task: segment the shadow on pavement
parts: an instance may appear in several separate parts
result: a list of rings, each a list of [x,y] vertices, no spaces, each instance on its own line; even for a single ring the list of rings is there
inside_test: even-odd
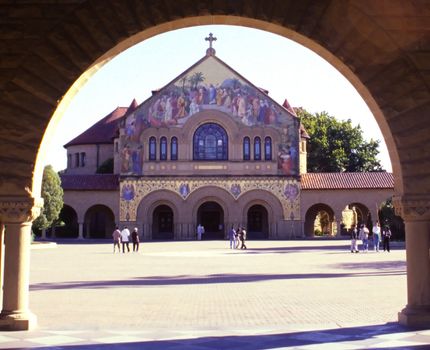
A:
[[[56,346],[55,349],[74,350],[121,349],[149,349],[154,350],[193,349],[198,350],[231,349],[251,350],[285,348],[307,346],[318,349],[319,345],[325,348],[332,346],[337,349],[348,348],[348,344],[353,342],[355,348],[378,348],[382,347],[388,349],[428,349],[428,343],[430,336],[418,335],[412,330],[395,323],[390,324],[323,330],[304,331],[289,333],[253,335],[210,336],[206,337],[182,339],[154,340],[120,343],[77,345]],[[406,346],[395,346],[393,342],[397,333],[410,332]],[[360,344],[364,347],[356,347]]]
[[[163,276],[137,277],[133,279],[121,280],[91,281],[76,281],[53,283],[39,283],[30,285],[30,291],[64,289],[93,289],[110,288],[132,286],[136,287],[141,286],[180,285],[199,284],[245,283],[273,280],[306,279],[336,278],[351,277],[385,276],[400,275],[405,275],[406,271],[393,265],[393,269],[389,271],[357,272],[353,270],[347,273],[325,273],[281,274],[215,274],[199,276],[182,275],[172,276]]]

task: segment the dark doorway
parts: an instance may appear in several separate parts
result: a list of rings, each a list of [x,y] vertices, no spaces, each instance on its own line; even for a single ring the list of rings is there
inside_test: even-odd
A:
[[[85,217],[85,223],[84,225],[86,233],[86,238],[110,238],[114,229],[115,225],[113,212],[107,207],[103,205],[96,205],[87,210]]]
[[[174,217],[172,209],[166,205],[160,205],[154,210],[153,214],[153,218],[152,239],[160,239],[162,240],[169,239],[169,240],[174,238],[174,232],[173,228],[174,226]]]
[[[61,226],[57,226],[55,231],[56,237],[61,238],[77,238],[78,236],[79,228],[76,211],[71,207],[67,205],[64,205],[60,212],[59,217],[60,222],[65,224]]]
[[[254,205],[248,210],[247,219],[247,229],[248,227],[247,239],[267,239],[269,235],[268,229],[268,214],[266,208],[261,205]]]
[[[205,232],[202,237],[202,239],[207,240],[215,240],[224,239],[224,215],[222,207],[218,203],[214,202],[206,202],[201,205],[198,210],[197,217],[197,224],[202,224],[205,230]]]

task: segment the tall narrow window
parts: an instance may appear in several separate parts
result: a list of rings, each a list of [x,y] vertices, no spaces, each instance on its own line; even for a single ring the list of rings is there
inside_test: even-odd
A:
[[[176,137],[172,137],[171,142],[171,148],[170,153],[171,151],[170,159],[173,160],[178,160],[178,141]]]
[[[261,141],[260,137],[256,137],[254,140],[254,160],[261,160]]]
[[[160,142],[160,160],[167,160],[167,138],[165,137],[161,137]]]
[[[243,141],[243,160],[250,160],[250,139],[249,137],[245,137]]]
[[[79,153],[75,153],[75,167],[79,167],[80,161],[80,157]]]
[[[272,141],[270,137],[266,137],[265,140],[265,160],[268,161],[272,160]]]
[[[151,137],[149,140],[149,160],[153,160],[152,161],[156,160],[156,141],[155,137]]]
[[[217,124],[213,123],[209,123],[201,125],[195,132],[193,139],[193,160],[228,160],[228,137],[226,131],[222,127]]]
[[[81,167],[85,167],[86,161],[86,154],[85,152],[81,152],[80,155],[80,165]]]
[[[72,155],[70,154],[68,154],[67,164],[67,168],[71,168],[72,166]]]

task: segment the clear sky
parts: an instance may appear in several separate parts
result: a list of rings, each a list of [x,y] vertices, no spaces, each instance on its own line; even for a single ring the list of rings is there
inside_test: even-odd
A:
[[[204,56],[209,43],[204,40],[211,31],[217,39],[213,45],[218,57],[255,85],[270,91],[269,95],[281,105],[286,98],[292,107],[303,107],[311,113],[325,111],[338,119],[344,120],[351,119],[354,125],[360,125],[366,139],[380,140],[380,159],[384,169],[392,171],[387,149],[380,130],[372,114],[363,100],[353,87],[339,72],[323,59],[308,49],[283,37],[259,30],[233,26],[210,25],[177,30],[159,35],[132,47],[105,64],[85,85],[73,100],[59,124],[48,155],[46,164],[51,164],[57,171],[66,168],[66,152],[63,145],[77,136],[119,106],[129,106],[134,97],[139,104],[151,96],[151,91],[164,86]]]

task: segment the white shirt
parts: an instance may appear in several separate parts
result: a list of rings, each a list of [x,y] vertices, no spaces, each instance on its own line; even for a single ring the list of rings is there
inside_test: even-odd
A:
[[[124,228],[121,232],[121,238],[122,242],[129,242],[129,240],[130,232],[128,228]]]

